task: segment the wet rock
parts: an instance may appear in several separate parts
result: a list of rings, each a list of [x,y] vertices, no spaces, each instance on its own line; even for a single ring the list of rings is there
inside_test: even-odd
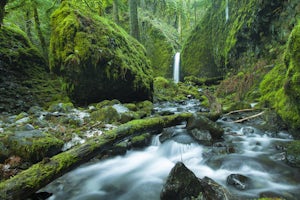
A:
[[[173,168],[170,173],[164,186],[160,194],[161,200],[183,200],[183,199],[187,200],[191,199],[218,200],[228,200],[232,198],[228,191],[220,185],[213,180],[207,177],[205,177],[202,179],[197,178],[194,173],[187,168],[182,162],[178,162]]]
[[[239,174],[230,174],[227,178],[227,184],[230,185],[234,186],[236,189],[240,190],[244,190],[249,189],[251,182],[250,178],[246,176]]]
[[[206,131],[209,131],[210,136],[211,134],[211,138],[214,142],[214,140],[218,140],[222,139],[224,131],[223,128],[216,123],[210,120],[206,117],[200,114],[194,114],[188,121],[187,125],[186,126],[187,129],[189,134],[190,134],[193,136],[197,136],[197,134],[200,138],[199,139],[200,143],[205,137],[210,141],[209,136]]]
[[[182,144],[190,144],[196,141],[189,135],[185,129],[179,129],[177,126],[177,128],[172,127],[170,128],[164,129],[164,130],[160,136],[159,137],[159,141],[162,143],[168,140],[172,140]]]
[[[169,175],[165,184],[164,185],[160,195],[161,200],[174,200],[191,199],[192,197],[196,198],[202,192],[202,188],[201,183],[194,173],[189,170],[182,162],[178,162],[175,166],[171,171]]]
[[[208,177],[205,177],[201,180],[202,192],[206,200],[232,200],[234,199],[230,193],[222,186],[216,182],[212,179]]]
[[[19,156],[25,160],[35,163],[41,160],[46,156],[50,157],[60,152],[64,142],[60,140],[51,135],[52,134],[42,132],[38,130],[34,130],[32,131],[19,131],[12,133],[8,134],[6,139],[4,141],[5,145],[9,147],[14,154]]]
[[[212,137],[209,131],[207,130],[206,130],[193,129],[189,131],[190,135],[197,141],[201,144],[209,146],[210,145],[212,145],[213,139],[212,141]]]
[[[288,146],[286,150],[286,160],[288,164],[294,167],[300,168],[300,140],[295,140],[297,141],[292,141]]]

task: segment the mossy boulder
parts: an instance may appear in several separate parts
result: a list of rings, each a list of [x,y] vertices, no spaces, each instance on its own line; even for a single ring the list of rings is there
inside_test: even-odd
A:
[[[120,114],[118,113],[116,109],[111,106],[108,106],[104,107],[91,113],[91,119],[95,121],[101,121],[105,123],[111,123],[118,122],[121,118]]]
[[[36,105],[47,106],[47,103],[59,99],[63,99],[64,93],[61,89],[61,82],[55,77],[50,75],[47,70],[47,65],[40,52],[31,43],[25,33],[16,26],[12,24],[2,25],[0,29],[0,94],[0,112],[19,113],[23,111],[27,111],[31,106]]]
[[[176,52],[179,48],[179,44],[177,43],[178,39],[178,33],[175,28],[157,19],[153,16],[150,16],[142,12],[141,11],[140,20],[141,25],[142,23],[141,36],[141,43],[146,47],[147,55],[150,59],[153,67],[153,73],[155,77],[159,76],[171,78],[173,71],[173,58]]]
[[[65,0],[56,11],[52,15],[51,19],[52,33],[50,43],[50,69],[57,74],[62,76],[66,82],[66,88],[71,98],[75,103],[80,105],[98,102],[105,99],[118,99],[123,102],[128,102],[142,100],[152,100],[152,92],[153,88],[152,71],[149,60],[146,57],[146,52],[142,45],[129,35],[121,28],[112,22],[108,20],[74,5]]]
[[[289,144],[286,151],[286,159],[289,164],[295,167],[300,168],[300,141],[298,140],[296,141],[294,141]]]
[[[19,131],[12,133],[7,134],[6,138],[3,138],[5,144],[10,150],[13,154],[19,156],[26,161],[29,161],[33,163],[40,161],[45,157],[50,157],[60,152],[63,145],[63,141],[56,138],[49,133],[43,132],[36,130],[30,131]]]
[[[284,62],[277,64],[264,78],[264,79],[260,85],[260,90],[262,94],[261,100],[264,104],[266,106],[274,108],[279,115],[289,126],[292,130],[300,130],[300,107],[299,103],[300,99],[300,37],[300,24],[295,27],[290,36],[288,42],[284,58]]]
[[[232,70],[238,70],[242,68],[247,68],[252,67],[257,60],[263,58],[269,62],[277,58],[279,54],[283,52],[283,45],[287,39],[292,27],[297,23],[296,19],[300,16],[299,1],[293,0],[288,2],[279,0],[271,1],[264,1],[250,0],[248,1],[213,1],[210,8],[208,9],[203,18],[191,33],[189,37],[186,41],[183,47],[181,64],[182,70],[182,76],[194,75],[201,77],[212,77],[224,74]]]

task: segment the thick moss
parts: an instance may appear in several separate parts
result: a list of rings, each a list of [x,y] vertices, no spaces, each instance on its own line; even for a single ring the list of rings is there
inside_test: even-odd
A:
[[[54,12],[51,18],[52,34],[50,44],[50,67],[52,71],[64,77],[67,84],[66,87],[69,94],[73,101],[78,104],[85,104],[94,102],[98,102],[105,99],[118,99],[125,102],[136,100],[152,100],[152,70],[146,57],[144,48],[133,38],[128,35],[125,31],[113,23],[104,18],[92,14],[65,1],[61,5],[59,9]]]
[[[0,30],[0,86],[0,112],[20,113],[19,112],[28,110],[31,106],[36,105],[47,106],[47,103],[59,99],[63,99],[64,93],[61,89],[61,82],[57,78],[50,75],[46,70],[47,66],[39,51],[33,46],[24,32],[12,24],[8,26],[2,26]]]
[[[286,158],[288,163],[293,166],[300,168],[300,141],[298,140],[299,141],[294,141],[289,144],[286,151]]]
[[[60,152],[63,145],[63,141],[59,140],[50,134],[41,132],[39,131],[26,131],[22,132],[17,132],[10,134],[7,135],[7,139],[4,140],[6,145],[10,147],[10,149],[14,154],[19,156],[23,158],[24,160],[29,161],[34,163],[39,161],[43,159],[45,157],[50,157]]]
[[[282,118],[291,128],[295,130],[300,129],[300,107],[299,103],[300,97],[300,46],[300,24],[295,27],[291,34],[289,38],[287,47],[284,59],[284,63],[278,64],[266,75],[260,86],[261,93],[263,95],[261,99],[267,106],[274,107],[277,112]]]

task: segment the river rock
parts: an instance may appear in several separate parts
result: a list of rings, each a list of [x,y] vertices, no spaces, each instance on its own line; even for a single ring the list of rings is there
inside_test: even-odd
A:
[[[202,189],[201,183],[194,173],[187,168],[182,162],[178,162],[172,169],[169,175],[165,184],[164,185],[160,195],[161,200],[178,200],[196,198],[200,195],[201,195]]]
[[[286,150],[286,159],[288,164],[294,167],[300,168],[300,140],[296,140],[296,141],[291,142],[288,146]]]
[[[220,185],[213,180],[207,177],[205,177],[202,179],[197,178],[194,173],[187,168],[182,162],[178,162],[172,169],[169,175],[165,184],[164,185],[160,195],[161,200],[184,200],[182,199],[188,200],[192,199],[205,200],[228,200],[232,198],[228,191]]]
[[[7,133],[7,137],[4,141],[4,144],[9,147],[13,154],[19,156],[26,161],[29,161],[34,163],[39,161],[46,157],[50,157],[60,152],[64,142],[60,140],[48,133],[37,130],[33,130],[31,131],[19,131],[12,133]]]
[[[186,127],[188,131],[188,133],[192,135],[196,140],[203,143],[203,141],[208,144],[212,142],[213,141],[222,139],[222,138],[224,131],[222,127],[217,124],[217,123],[210,120],[206,117],[200,114],[194,114],[188,121]]]
[[[227,184],[230,185],[234,186],[236,189],[240,190],[244,190],[249,189],[251,182],[250,178],[246,176],[239,174],[230,174],[227,178]]]
[[[123,102],[127,102],[148,100],[152,100],[153,94],[153,84],[152,69],[144,48],[139,42],[127,34],[122,28],[110,21],[84,9],[75,5],[68,1],[63,1],[60,6],[52,15],[51,19],[52,33],[50,41],[49,57],[51,70],[65,79],[67,92],[74,103],[81,105],[85,105],[98,102],[105,99],[118,99]]]

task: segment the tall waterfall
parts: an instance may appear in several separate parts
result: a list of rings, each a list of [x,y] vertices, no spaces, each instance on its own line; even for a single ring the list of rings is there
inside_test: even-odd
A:
[[[229,2],[228,1],[230,0],[226,0],[226,6],[225,11],[225,15],[226,23],[228,21],[229,17]]]
[[[180,71],[179,73],[180,67],[180,54],[178,51],[175,55],[174,59],[173,72],[173,79],[175,83],[178,83],[179,81]]]

